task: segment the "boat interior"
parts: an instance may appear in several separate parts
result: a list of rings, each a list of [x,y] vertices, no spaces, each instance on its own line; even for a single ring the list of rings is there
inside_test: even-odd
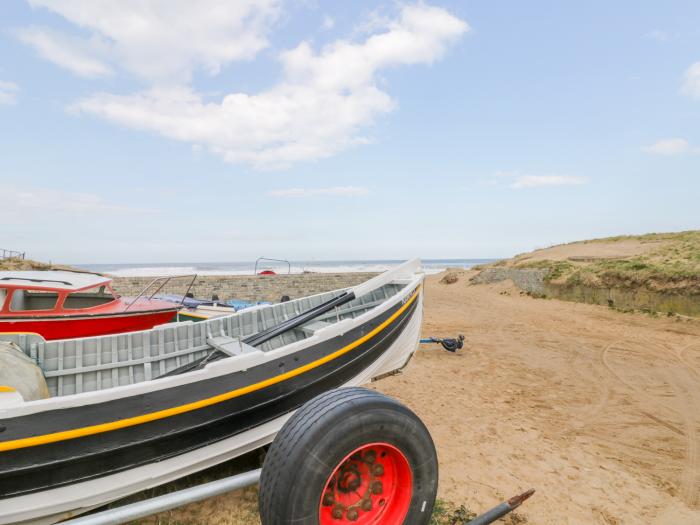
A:
[[[27,311],[37,311],[50,310],[54,309],[57,305],[59,293],[35,290],[27,290],[17,289],[12,292],[10,303],[10,311],[14,312]],[[109,303],[115,300],[114,296],[103,286],[96,291],[78,292],[70,293],[64,298],[63,309],[83,309],[98,306]],[[2,302],[0,299],[0,308],[2,308]]]
[[[98,291],[92,292],[77,292],[69,294],[65,299],[63,307],[67,309],[83,309],[98,306],[109,303],[115,300],[115,299],[111,292],[103,286]]]
[[[274,326],[324,303],[342,294],[345,290],[340,290],[269,306],[257,307],[228,316],[195,323],[190,321],[162,325],[152,330],[109,336],[42,342],[27,338],[19,341],[19,346],[42,368],[51,397],[100,390],[152,380],[219,349],[231,355],[256,350],[268,351],[309,338],[318,330],[342,320],[357,317],[375,308],[405,288],[411,281],[397,280],[384,285],[266,342],[254,349],[240,344],[240,340]]]
[[[32,291],[17,289],[12,292],[10,304],[10,310],[14,312],[25,311],[53,310],[56,306],[59,294],[55,292],[46,292]]]

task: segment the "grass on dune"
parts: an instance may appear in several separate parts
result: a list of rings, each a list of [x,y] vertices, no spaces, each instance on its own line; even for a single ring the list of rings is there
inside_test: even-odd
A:
[[[658,243],[658,247],[642,255],[624,258],[604,258],[588,262],[543,260],[518,264],[519,268],[550,268],[547,280],[564,284],[633,289],[645,288],[653,291],[687,293],[695,294],[700,293],[700,230],[674,233],[654,233],[638,236],[622,236],[586,241],[582,243],[612,243],[631,240],[643,243]]]

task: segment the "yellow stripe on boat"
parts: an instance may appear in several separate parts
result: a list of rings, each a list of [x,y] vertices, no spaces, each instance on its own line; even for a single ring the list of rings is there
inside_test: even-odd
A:
[[[190,317],[204,320],[208,320],[210,317],[205,315],[197,314],[196,314],[189,312],[184,313],[182,312],[178,312],[178,318],[181,317]]]
[[[10,386],[8,386],[0,385],[0,393],[5,392],[16,392],[16,389]]]
[[[297,376],[331,361],[343,355],[364,343],[382,331],[404,312],[417,299],[420,289],[420,285],[410,298],[393,314],[386,320],[370,332],[346,346],[324,357],[295,369],[260,382],[212,397],[187,404],[142,415],[106,423],[75,429],[15,440],[0,442],[0,452],[41,445],[88,436],[138,425],[193,411],[226,401],[267,387]]]

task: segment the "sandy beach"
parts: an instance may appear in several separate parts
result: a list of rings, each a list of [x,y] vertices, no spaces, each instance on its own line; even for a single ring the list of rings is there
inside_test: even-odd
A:
[[[20,0],[0,2],[0,348],[0,524],[47,522],[104,512],[115,522],[216,493],[223,483],[115,513],[113,509],[268,466],[260,484],[135,520],[132,525],[263,525],[282,525],[307,525],[310,516],[323,525],[461,525],[521,494],[533,495],[499,525],[700,525],[700,0],[585,2],[457,0],[300,1]],[[456,353],[422,339],[460,337],[464,346]],[[423,421],[436,445],[437,461],[424,426],[379,391],[406,405]],[[372,389],[335,392],[341,386]]]
[[[440,461],[440,499],[480,512],[531,486],[538,491],[518,512],[530,524],[700,524],[700,322],[654,317],[644,314],[621,313],[604,307],[527,297],[508,282],[489,285],[468,285],[471,271],[458,271],[459,281],[450,285],[440,284],[440,275],[427,278],[423,335],[466,334],[466,348],[454,356],[434,346],[423,345],[404,374],[382,380],[371,386],[405,402],[427,423],[436,443]],[[255,489],[188,506],[154,518],[153,523],[209,523],[238,524],[257,523]]]

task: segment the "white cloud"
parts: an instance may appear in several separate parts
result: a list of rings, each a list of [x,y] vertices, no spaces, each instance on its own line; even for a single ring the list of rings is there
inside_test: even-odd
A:
[[[367,187],[347,186],[337,186],[339,187],[315,188],[294,188],[274,190],[268,193],[270,196],[277,197],[291,198],[298,197],[332,196],[354,197],[367,195],[369,191]]]
[[[105,76],[112,74],[113,70],[98,57],[108,51],[108,44],[96,35],[87,40],[66,35],[41,27],[32,26],[18,30],[17,33],[20,40],[34,48],[40,56],[80,76],[91,78]]]
[[[668,138],[659,140],[649,147],[644,148],[644,151],[650,154],[671,156],[685,153],[689,151],[690,149],[688,141],[682,138]]]
[[[520,174],[519,173],[518,171],[513,171],[503,170],[495,172],[494,177],[497,179],[503,179],[516,177]]]
[[[667,32],[658,29],[654,29],[645,34],[645,38],[653,40],[660,42],[664,42],[668,40],[669,36]]]
[[[325,15],[322,22],[322,28],[325,30],[329,30],[333,29],[335,25],[335,21],[334,18],[328,15]]]
[[[16,95],[20,88],[14,83],[6,81],[0,81],[0,105],[13,105],[16,101]]]
[[[261,50],[268,46],[267,34],[279,14],[278,0],[212,0],[193,2],[189,0],[122,0],[118,2],[100,2],[92,0],[29,0],[33,8],[45,8],[59,15],[89,33],[89,37],[75,37],[43,28],[34,27],[20,30],[20,38],[37,49],[41,56],[82,76],[103,76],[117,67],[155,83],[187,82],[195,69],[201,68],[214,75],[225,65],[233,61],[251,59]]]
[[[396,106],[391,97],[377,86],[378,75],[381,70],[402,65],[433,63],[445,53],[448,45],[470,29],[466,23],[440,8],[419,4],[402,7],[397,18],[386,25],[381,32],[369,36],[362,42],[338,40],[316,51],[309,42],[303,42],[293,49],[280,53],[279,58],[285,76],[279,84],[257,94],[233,93],[226,95],[220,103],[209,102],[189,87],[157,87],[132,95],[96,94],[75,104],[72,109],[77,112],[87,113],[133,128],[153,131],[172,139],[205,146],[228,161],[247,163],[260,168],[283,167],[293,162],[328,157],[345,148],[369,141],[360,131],[379,116],[392,110]]]
[[[520,175],[511,185],[512,188],[517,189],[537,187],[575,185],[580,185],[588,183],[588,179],[584,177],[558,175],[548,176],[524,175]]]
[[[682,92],[691,97],[700,99],[700,61],[691,65],[685,72],[682,87]]]
[[[48,188],[20,188],[3,185],[2,193],[4,202],[0,209],[0,219],[13,221],[13,219],[26,220],[41,217],[50,221],[53,214],[80,215],[87,215],[99,218],[101,214],[125,214],[142,213],[147,210],[123,206],[108,202],[98,195],[88,193],[70,192]]]
[[[504,170],[495,172],[491,179],[491,184],[500,185],[510,182],[509,187],[515,189],[552,186],[583,185],[589,182],[588,178],[579,176],[559,175],[534,175],[524,174],[517,170]]]

